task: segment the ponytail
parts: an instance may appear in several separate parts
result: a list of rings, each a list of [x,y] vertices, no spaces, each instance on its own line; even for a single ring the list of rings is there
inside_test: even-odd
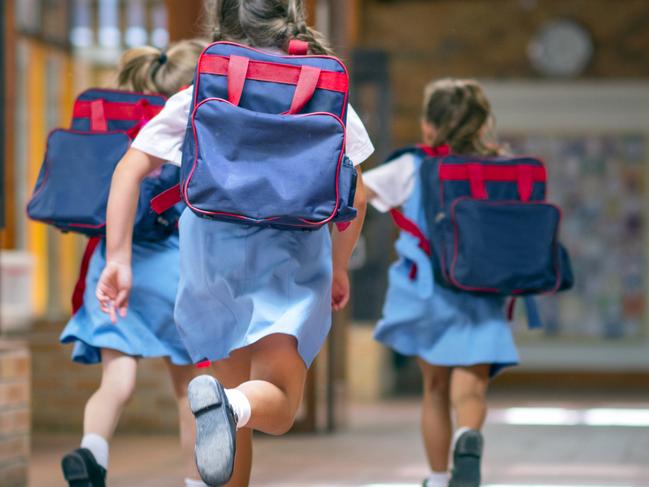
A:
[[[160,58],[162,52],[157,48],[146,46],[127,50],[123,55],[119,63],[117,81],[120,88],[144,93],[149,92],[157,92],[157,87],[153,80],[155,72],[161,67]]]
[[[310,54],[331,55],[332,51],[321,34],[308,26],[304,9],[303,0],[207,0],[206,5],[208,22],[207,29],[213,41],[230,41],[261,48],[275,48],[287,51],[289,42],[294,39],[308,42]]]
[[[480,85],[475,80],[443,79],[431,83],[426,87],[424,96],[423,119],[436,129],[435,146],[446,144],[450,146],[453,152],[460,154],[495,155],[502,154],[505,150],[501,145],[487,141],[487,134],[493,123],[493,117],[490,104]]]
[[[120,60],[117,81],[119,88],[146,93],[158,93],[169,97],[180,90],[184,85],[191,84],[198,58],[207,43],[203,40],[193,39],[172,44],[165,52],[153,47],[143,47],[130,49],[125,52]]]

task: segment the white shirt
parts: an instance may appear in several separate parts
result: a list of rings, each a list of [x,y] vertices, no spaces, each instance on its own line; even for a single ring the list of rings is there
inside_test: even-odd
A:
[[[193,87],[188,87],[169,98],[162,111],[145,125],[132,143],[132,147],[152,156],[166,160],[173,164],[180,166],[182,158],[182,146],[192,103]],[[347,115],[346,134],[346,154],[354,165],[359,165],[369,157],[374,151],[374,147],[360,118],[353,108],[349,104]]]
[[[386,212],[393,208],[401,206],[412,194],[414,189],[416,173],[416,160],[414,155],[409,152],[395,159],[363,174],[363,182],[375,195],[369,201],[376,209],[382,212]]]

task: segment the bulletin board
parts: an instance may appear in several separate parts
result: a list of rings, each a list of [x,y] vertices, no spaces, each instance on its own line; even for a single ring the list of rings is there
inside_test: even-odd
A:
[[[524,365],[531,368],[626,369],[645,369],[649,367],[649,323],[647,317],[648,242],[646,224],[649,213],[647,184],[649,171],[649,85],[640,83],[539,83],[487,82],[487,93],[493,104],[499,137],[514,152],[542,157],[548,168],[550,201],[557,203],[563,208],[561,239],[570,251],[576,279],[575,288],[567,293],[540,298],[539,302],[545,326],[541,332],[528,332],[521,317],[517,320],[516,331]]]

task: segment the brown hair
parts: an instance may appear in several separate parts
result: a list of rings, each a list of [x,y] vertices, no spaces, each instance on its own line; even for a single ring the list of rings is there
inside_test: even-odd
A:
[[[230,41],[261,48],[277,48],[287,51],[289,41],[295,39],[308,42],[310,54],[333,54],[323,35],[308,26],[302,0],[208,0],[206,3],[208,26],[213,41]]]
[[[122,55],[118,68],[117,82],[119,88],[146,93],[157,93],[170,96],[192,81],[197,61],[207,42],[199,39],[192,39],[177,42],[164,51],[148,46],[129,49]]]
[[[424,96],[423,119],[434,126],[436,130],[436,136],[433,146],[448,144],[454,153],[463,154],[497,155],[502,153],[504,149],[500,145],[486,141],[485,131],[493,121],[490,104],[479,83],[475,80],[455,79],[448,78],[432,82],[426,86]]]

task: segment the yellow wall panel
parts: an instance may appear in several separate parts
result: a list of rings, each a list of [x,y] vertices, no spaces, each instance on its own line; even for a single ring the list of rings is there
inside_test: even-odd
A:
[[[70,309],[70,299],[76,283],[80,258],[80,249],[85,239],[75,234],[60,234],[56,237],[59,239],[58,272],[58,282],[60,286],[59,301],[57,305],[64,313]],[[74,86],[72,74],[73,70],[73,61],[68,54],[59,53],[61,60],[61,67],[59,85],[61,89],[59,95],[59,104],[60,110],[59,125],[63,127],[69,126],[74,98]]]
[[[44,85],[46,81],[45,68],[46,53],[44,47],[35,42],[29,42],[29,56],[28,97],[28,187],[33,188],[39,171],[45,149],[46,127],[45,112],[46,102]],[[48,244],[47,227],[40,223],[35,223],[30,221],[27,227],[28,243],[28,249],[35,258],[33,305],[36,315],[43,315],[47,308],[48,286]]]

